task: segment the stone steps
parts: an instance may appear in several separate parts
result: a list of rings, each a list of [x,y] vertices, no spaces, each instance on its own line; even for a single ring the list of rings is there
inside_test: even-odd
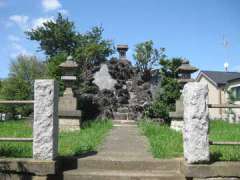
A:
[[[136,125],[137,124],[136,121],[132,120],[113,120],[113,125]]]
[[[92,156],[78,159],[77,164],[77,169],[64,172],[64,180],[125,180],[169,180],[185,180],[184,176],[180,172],[180,167],[181,159],[158,160],[151,158],[147,158],[141,157],[120,155],[118,156],[114,155],[114,157],[108,154],[108,156]]]
[[[113,113],[114,119],[115,120],[128,120],[129,116],[128,113],[116,112]]]
[[[113,127],[137,127],[137,125],[135,124],[113,124]]]
[[[82,169],[80,170],[74,170],[64,173],[64,180],[185,180],[185,176],[184,178],[180,173],[173,171],[156,171],[158,172],[152,171],[132,171],[126,170],[124,171],[120,170],[116,171],[112,170],[94,170]]]
[[[184,176],[180,174],[180,165],[181,161],[180,159],[160,160],[145,158],[139,156],[138,158],[131,156],[128,157],[124,156],[120,156],[116,159],[116,154],[113,159],[111,155],[107,156],[103,156],[99,157],[95,156],[78,159],[77,165],[78,169],[68,171],[64,172],[64,180],[124,180],[168,180],[184,180]]]
[[[161,160],[149,159],[138,157],[139,158],[133,157],[135,158],[127,157],[121,154],[118,158],[111,158],[107,156],[106,157],[96,158],[82,158],[78,160],[78,168],[96,169],[101,170],[106,170],[104,169],[111,170],[124,170],[143,171],[168,171],[170,170],[175,171],[179,171],[180,167],[180,160],[176,159],[168,160]]]
[[[129,111],[128,107],[121,107],[117,109],[117,112],[122,113],[128,113]]]

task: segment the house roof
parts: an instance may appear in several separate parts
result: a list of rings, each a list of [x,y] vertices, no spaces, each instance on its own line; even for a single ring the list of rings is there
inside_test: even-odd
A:
[[[240,73],[238,72],[233,72],[217,71],[201,71],[197,78],[198,79],[203,75],[205,76],[217,86],[220,86],[225,85],[230,81],[238,79],[240,79]]]

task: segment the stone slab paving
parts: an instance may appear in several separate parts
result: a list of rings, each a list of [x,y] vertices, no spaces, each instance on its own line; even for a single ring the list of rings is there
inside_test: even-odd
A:
[[[119,127],[114,127],[106,138],[104,143],[103,144],[101,148],[100,146],[99,152],[97,156],[106,156],[114,158],[115,157],[116,158],[120,157],[121,158],[125,157],[134,158],[139,158],[139,157],[143,158],[152,159],[151,151],[150,153],[148,150],[149,146],[148,141],[144,135],[143,137],[139,131],[138,127],[134,126],[121,126]]]

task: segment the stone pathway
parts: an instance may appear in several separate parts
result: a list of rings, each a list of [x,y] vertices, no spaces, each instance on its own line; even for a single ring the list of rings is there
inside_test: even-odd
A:
[[[99,151],[96,155],[86,157],[78,159],[78,169],[64,172],[64,180],[181,180],[186,179],[179,173],[180,165],[180,159],[164,160],[158,160],[154,159],[149,151],[149,147],[148,141],[145,136],[142,136],[137,126],[123,123],[119,126],[114,126],[107,136]]]
[[[145,137],[141,135],[137,126],[120,126],[118,127],[114,127],[110,133],[106,138],[105,142],[102,146],[99,151],[99,154],[96,156],[105,156],[113,158],[124,158],[122,157],[131,158],[143,158],[152,159],[152,155],[148,151],[149,145],[147,140],[146,137]]]

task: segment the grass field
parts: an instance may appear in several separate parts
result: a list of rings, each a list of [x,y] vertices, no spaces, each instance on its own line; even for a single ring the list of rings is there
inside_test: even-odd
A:
[[[152,154],[157,158],[168,158],[179,157],[183,156],[183,149],[182,134],[171,129],[165,125],[161,125],[152,122],[142,121],[139,125],[144,135],[146,135],[149,140],[151,147]],[[230,124],[226,122],[222,121],[210,121],[210,132],[209,139],[213,141],[240,141],[240,124]],[[240,146],[231,146],[210,146],[211,158],[212,161],[226,161],[233,160],[231,161],[240,160]]]
[[[97,121],[89,123],[85,123],[80,131],[70,132],[64,132],[59,134],[59,154],[62,156],[76,156],[85,153],[85,152],[96,151],[98,146],[102,141],[107,133],[112,127],[112,122],[109,120],[104,120],[100,121]],[[32,131],[31,124],[27,121],[21,120],[17,120],[19,121],[14,121],[0,122],[0,137],[32,137]],[[27,143],[19,142],[21,143],[11,142],[0,142],[0,157],[32,157],[32,143]]]
[[[181,133],[175,131],[170,129],[169,126],[165,125],[160,125],[157,123],[147,121],[143,121],[139,123],[139,127],[140,127],[143,133],[149,140],[151,148],[152,154],[153,154],[155,158],[164,158],[181,157],[182,155],[183,150],[182,141],[182,137]]]

